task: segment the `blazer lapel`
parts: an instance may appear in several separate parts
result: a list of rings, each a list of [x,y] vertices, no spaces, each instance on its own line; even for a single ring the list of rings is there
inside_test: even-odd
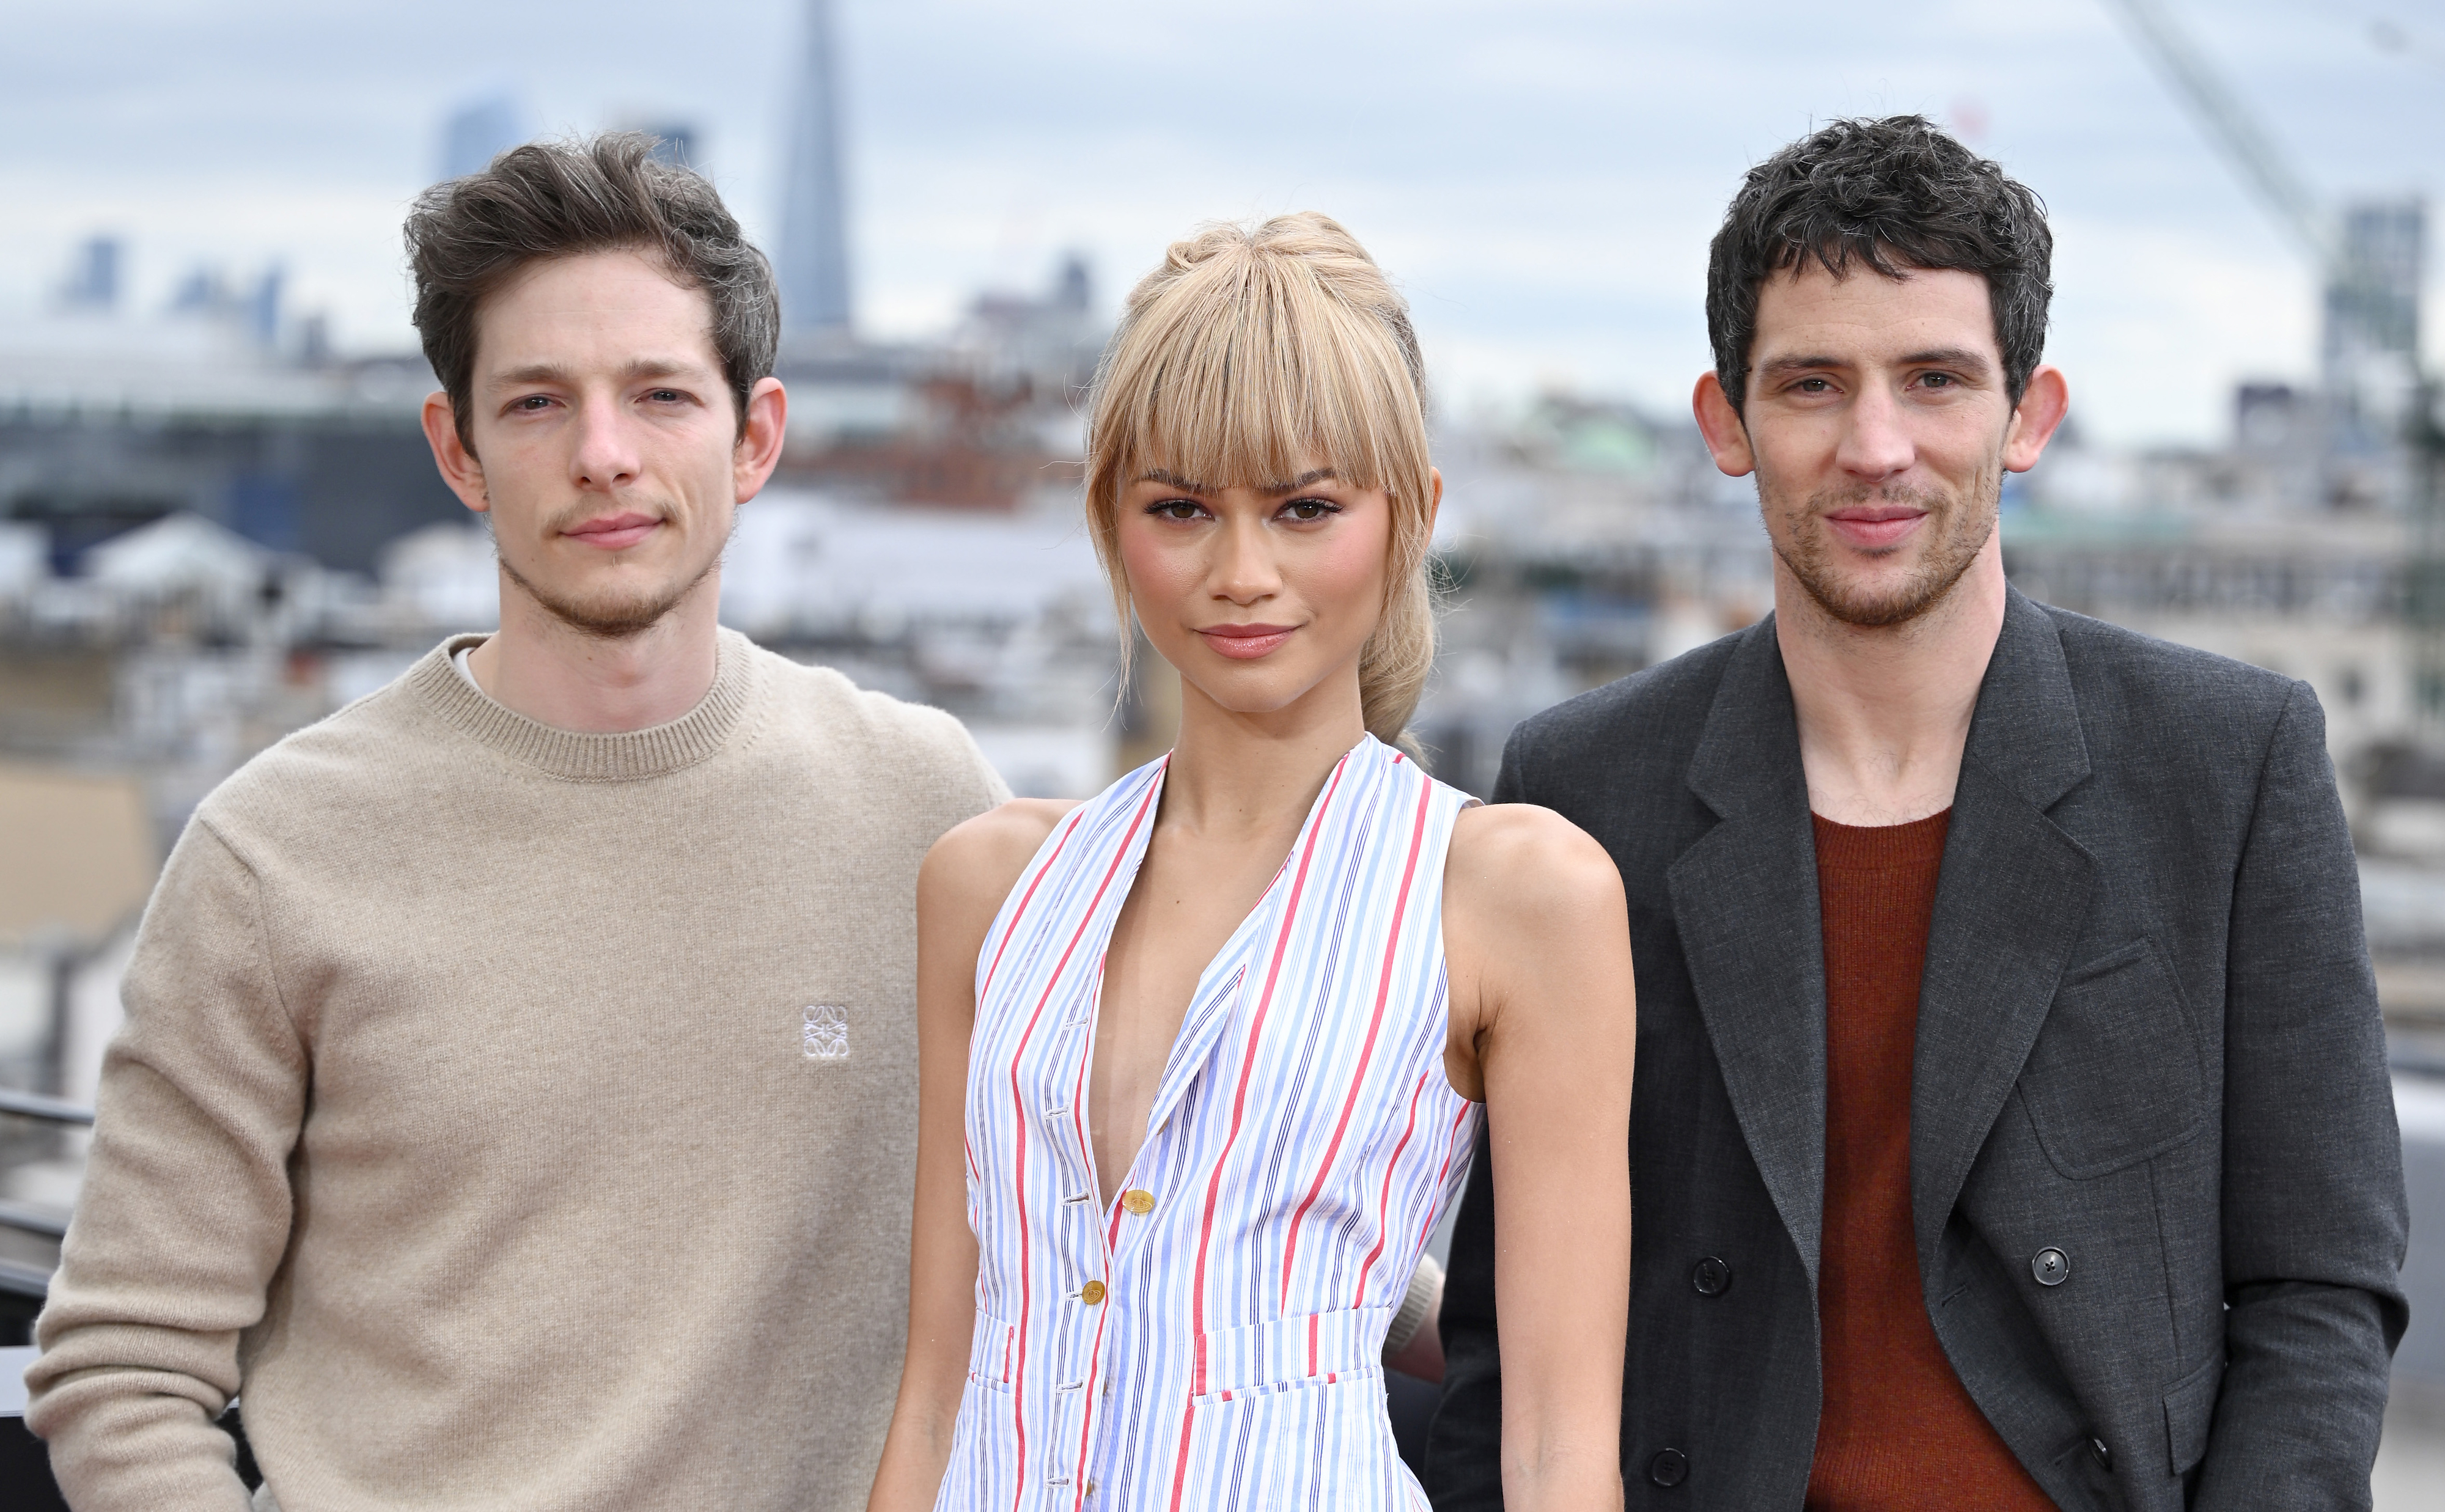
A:
[[[1814,842],[1791,696],[1770,615],[1747,632],[1724,673],[1688,775],[1689,786],[1720,821],[1669,868],[1667,878],[1689,977],[1743,1134],[1814,1285],[1820,1255],[1825,1118],[1825,998]]]
[[[1966,1178],[2029,1053],[2090,907],[2095,864],[2089,853],[2046,816],[2046,811],[2090,774],[2077,703],[2054,623],[2017,590],[2008,590],[2005,624],[1980,689],[1948,831],[1921,988],[1914,1055],[1912,1127],[1913,1218],[1923,1274],[1932,1276],[1938,1241]]]

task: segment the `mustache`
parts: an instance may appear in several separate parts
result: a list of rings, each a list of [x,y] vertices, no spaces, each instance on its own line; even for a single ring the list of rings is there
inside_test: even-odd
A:
[[[1887,483],[1877,484],[1851,483],[1820,491],[1807,500],[1807,510],[1812,514],[1821,514],[1839,509],[1873,503],[1894,504],[1936,513],[1957,502],[1954,495],[1941,489]]]
[[[611,504],[580,502],[554,512],[542,520],[541,527],[545,532],[555,534],[589,520],[609,514],[635,513],[646,514],[659,521],[670,521],[679,513],[666,501],[655,499],[623,499]]]

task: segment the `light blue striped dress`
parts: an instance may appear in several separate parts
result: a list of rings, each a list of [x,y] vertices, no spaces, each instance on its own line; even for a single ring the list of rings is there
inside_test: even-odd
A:
[[[1425,1508],[1426,1501],[1397,1456],[1385,1410],[1379,1349],[1426,1241],[1463,1179],[1479,1108],[1450,1090],[1443,1063],[1447,1011],[1441,926],[1444,861],[1455,815],[1471,801],[1369,737],[1336,764],[1270,888],[1203,974],[1158,1087],[1146,1141],[1110,1209],[1100,1204],[1084,1109],[1104,951],[1148,841],[1165,763],[1135,771],[1059,824],[1012,891],[980,953],[965,1110],[969,1219],[980,1244],[978,1316],[951,1461],[937,1505],[947,1512],[1111,1509]]]

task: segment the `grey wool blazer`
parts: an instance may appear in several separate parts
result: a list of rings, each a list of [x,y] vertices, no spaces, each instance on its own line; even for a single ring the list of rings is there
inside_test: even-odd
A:
[[[2015,591],[1977,703],[1950,821],[1921,990],[1911,1116],[1913,1208],[1920,1276],[1934,1331],[1966,1390],[2043,1488],[2064,1509],[2366,1508],[2391,1355],[2408,1316],[2398,1283],[2407,1223],[2398,1135],[2349,843],[2313,693],[2301,682],[2032,603]],[[1633,1129],[1633,1263],[1620,1447],[1629,1507],[1762,1512],[1801,1508],[1821,1406],[1817,1302],[1825,1126],[1825,1002],[1813,836],[1789,686],[1771,621],[1572,700],[1521,725],[1508,745],[1496,798],[1555,808],[1608,847],[1626,882],[1639,1013]],[[1449,1365],[1425,1480],[1441,1512],[1502,1505],[1492,1176],[1484,1143],[1458,1222],[1442,1322]]]

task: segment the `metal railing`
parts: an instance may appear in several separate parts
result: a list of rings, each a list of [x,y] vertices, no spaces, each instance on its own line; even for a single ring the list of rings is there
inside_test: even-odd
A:
[[[12,1114],[58,1124],[90,1127],[96,1122],[93,1109],[44,1095],[0,1088],[0,1114]]]
[[[0,1088],[0,1115],[11,1115],[58,1126],[91,1127],[96,1119],[92,1109],[53,1097]],[[0,1199],[0,1226],[57,1242],[65,1235],[67,1216],[48,1207]],[[49,1268],[0,1256],[0,1293],[39,1299],[47,1295],[50,1274]]]

